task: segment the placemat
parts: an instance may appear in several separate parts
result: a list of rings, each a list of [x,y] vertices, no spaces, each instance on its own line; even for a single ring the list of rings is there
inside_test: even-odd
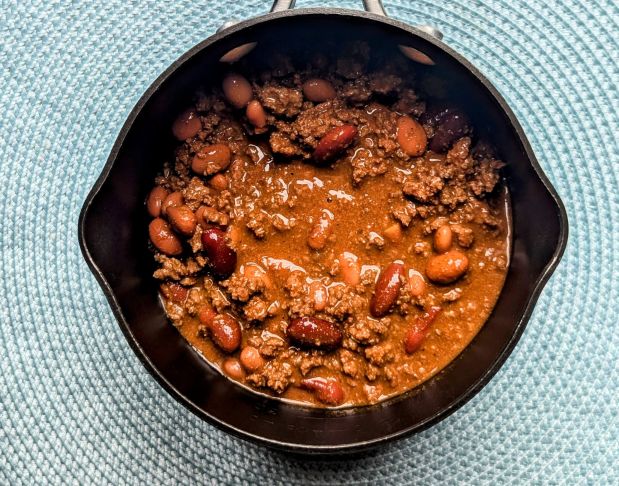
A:
[[[429,23],[442,28],[447,43],[470,59],[496,84],[518,116],[543,167],[564,200],[570,219],[570,242],[563,261],[541,297],[525,334],[502,370],[480,394],[444,422],[416,436],[350,459],[325,461],[288,456],[235,439],[198,419],[168,396],[145,371],[125,341],[100,290],[82,258],[77,244],[77,218],[83,200],[102,168],[122,123],[144,90],[176,58],[231,17],[241,19],[266,12],[269,4],[259,1],[218,2],[203,0],[165,2],[8,0],[0,7],[0,179],[2,186],[0,210],[2,281],[0,316],[0,484],[369,484],[535,484],[618,484],[619,318],[618,81],[618,6],[613,0],[385,0],[391,16],[413,23]],[[299,1],[300,6],[338,6],[359,9],[361,1]]]

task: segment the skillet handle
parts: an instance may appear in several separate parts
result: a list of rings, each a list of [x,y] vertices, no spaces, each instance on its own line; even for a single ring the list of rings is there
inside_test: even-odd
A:
[[[368,12],[378,15],[387,16],[386,10],[382,4],[382,0],[363,0],[364,9]],[[274,0],[273,4],[271,8],[271,12],[278,12],[294,8],[296,0]],[[434,26],[423,24],[425,25],[417,25],[416,27],[426,33],[431,35],[437,39],[442,40],[443,36],[442,32]]]
[[[366,11],[383,16],[387,15],[381,0],[363,0],[364,7]],[[270,12],[276,12],[294,8],[296,0],[275,0]]]

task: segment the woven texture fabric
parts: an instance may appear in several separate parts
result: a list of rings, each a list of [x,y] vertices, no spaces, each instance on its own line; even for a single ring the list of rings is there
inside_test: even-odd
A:
[[[148,374],[128,346],[100,290],[82,258],[77,243],[77,217],[83,201],[100,172],[124,120],[147,86],[175,59],[230,18],[242,19],[266,12],[268,4],[255,0],[224,2],[185,0],[166,2],[8,0],[0,8],[0,178],[3,196],[0,208],[2,283],[0,304],[0,484],[195,484],[199,483],[296,484],[403,484],[619,484],[619,327],[619,234],[617,45],[619,9],[613,0],[385,0],[391,16],[412,23],[428,23],[442,28],[447,43],[474,62],[498,87],[521,121],[542,166],[565,202],[570,220],[570,240],[564,259],[543,293],[521,341],[498,375],[473,400],[440,424],[416,436],[351,459],[325,461],[287,456],[231,437],[195,417],[166,394]],[[360,7],[360,1],[299,0],[300,6]]]

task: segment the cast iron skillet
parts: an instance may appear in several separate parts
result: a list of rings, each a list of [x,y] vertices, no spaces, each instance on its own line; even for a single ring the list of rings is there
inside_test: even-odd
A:
[[[359,450],[422,430],[448,416],[478,392],[498,370],[518,341],[543,286],[558,263],[566,245],[568,230],[566,213],[557,193],[543,174],[517,120],[499,93],[469,62],[437,39],[435,29],[413,27],[386,17],[379,1],[365,1],[367,12],[332,9],[287,10],[293,1],[276,1],[272,13],[227,27],[185,53],[154,82],[132,111],[122,129],[102,173],[85,201],[79,220],[79,241],[85,258],[103,290],[130,345],[152,376],[176,399],[200,417],[237,436],[277,448],[299,452],[328,453]],[[336,41],[364,39],[375,49],[394,50],[400,45],[416,48],[432,58],[435,66],[418,65],[422,75],[435,76],[472,117],[476,130],[499,146],[501,158],[507,162],[506,178],[512,197],[513,235],[511,263],[503,291],[489,320],[466,350],[440,374],[414,391],[376,406],[333,411],[293,405],[252,393],[221,376],[194,351],[167,320],[158,299],[156,281],[151,277],[154,266],[147,244],[147,217],[143,202],[163,161],[171,156],[175,143],[169,131],[174,118],[188,103],[199,85],[218,85],[227,66],[219,60],[225,53],[242,44],[257,42],[255,59],[263,46],[279,46],[300,52],[309,46],[318,50]]]

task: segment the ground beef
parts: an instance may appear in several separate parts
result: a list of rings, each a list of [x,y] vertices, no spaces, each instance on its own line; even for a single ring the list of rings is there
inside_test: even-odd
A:
[[[273,358],[282,352],[286,346],[285,340],[280,337],[272,336],[271,337],[261,338],[260,342],[257,346],[259,350],[261,355],[268,358]]]
[[[247,228],[252,231],[255,237],[261,239],[265,237],[267,233],[267,228],[270,222],[269,217],[267,213],[261,210],[254,210],[248,215],[248,219],[246,223]]]
[[[252,385],[258,387],[265,387],[270,389],[276,393],[282,393],[289,386],[291,378],[293,374],[293,369],[292,365],[286,362],[274,361],[269,361],[261,370],[246,377],[246,381]]]
[[[340,89],[340,96],[348,101],[352,103],[363,103],[369,100],[372,94],[371,90],[368,86],[367,80],[363,77],[345,82]]]
[[[299,113],[303,104],[303,95],[299,90],[293,89],[278,85],[267,85],[258,89],[258,96],[264,107],[277,115],[282,115],[288,117],[293,117]]]
[[[365,371],[365,363],[363,359],[356,353],[352,352],[347,349],[341,349],[339,353],[341,364],[342,371],[347,375],[353,378],[359,378],[363,376]]]
[[[240,302],[247,302],[251,296],[258,293],[262,293],[265,289],[265,281],[261,278],[248,278],[245,276],[235,272],[229,279],[220,282],[220,285],[225,288],[231,297],[231,298]]]
[[[378,343],[381,339],[388,331],[389,319],[385,318],[379,320],[371,318],[366,318],[355,320],[351,323],[346,325],[345,330],[345,334],[353,339],[358,343],[365,345],[370,345]]]
[[[324,312],[330,316],[338,320],[343,320],[348,316],[355,314],[361,314],[367,307],[367,299],[357,294],[353,288],[345,285],[340,285],[336,286],[331,286],[329,293],[328,302]]]
[[[395,205],[392,210],[392,216],[398,221],[405,227],[409,226],[413,218],[417,215],[417,211],[415,205],[410,201],[404,201]]]
[[[400,113],[409,115],[417,118],[421,116],[425,110],[425,102],[419,100],[415,91],[411,89],[405,89],[401,91],[399,99],[392,107],[393,110]]]
[[[378,366],[382,366],[389,362],[393,361],[394,357],[393,346],[389,343],[385,343],[383,344],[379,344],[368,347],[364,350],[364,354],[368,361],[373,364]]]
[[[422,203],[441,204],[454,209],[458,206],[469,201],[473,197],[478,197],[493,191],[499,180],[498,170],[503,166],[501,162],[492,160],[476,161],[469,153],[471,138],[465,137],[457,141],[449,151],[444,159],[439,158],[435,160],[423,158],[416,159],[412,175],[406,178],[403,189],[404,194]]]
[[[256,322],[263,321],[267,317],[268,313],[268,302],[261,298],[257,297],[252,297],[243,308],[243,314],[246,319],[251,322]]]
[[[456,238],[459,245],[464,248],[470,248],[474,241],[474,233],[472,229],[463,225],[459,224],[455,224],[450,226],[452,230],[456,235]]]
[[[207,263],[207,259],[199,255],[182,260],[175,258],[166,256],[160,253],[157,253],[154,258],[162,266],[154,272],[153,276],[158,279],[163,280],[168,279],[178,281],[186,277],[193,277],[200,273],[201,271]]]
[[[302,375],[305,376],[313,369],[324,365],[325,360],[323,355],[316,351],[312,351],[304,353],[296,353],[296,358],[295,363],[299,368]]]
[[[184,200],[186,205],[195,212],[201,205],[210,205],[214,204],[215,200],[212,194],[212,189],[206,185],[204,183],[199,177],[192,177],[189,182],[188,186],[182,190]]]

